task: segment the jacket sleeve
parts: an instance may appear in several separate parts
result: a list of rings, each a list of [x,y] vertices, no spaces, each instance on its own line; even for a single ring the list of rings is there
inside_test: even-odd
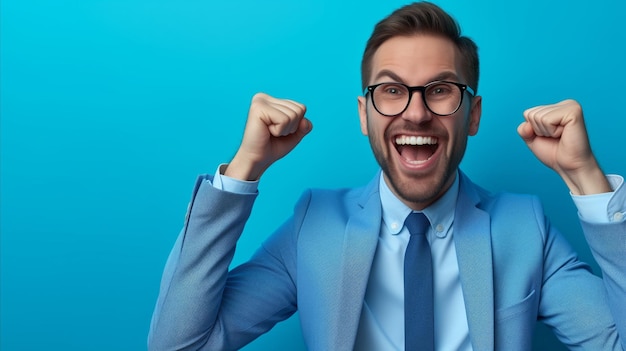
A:
[[[614,191],[606,208],[606,215],[610,222],[598,223],[592,223],[581,218],[582,228],[592,253],[602,272],[602,278],[610,310],[620,337],[622,350],[626,350],[626,217],[626,188],[623,177],[615,175],[608,176]]]
[[[287,221],[253,257],[250,261],[229,272],[229,267],[234,255],[236,244],[249,217],[256,195],[244,195],[225,192],[214,188],[207,177],[199,177],[194,190],[185,225],[177,239],[165,266],[158,299],[152,318],[148,340],[148,350],[234,350],[240,348],[271,328],[276,323],[292,315],[296,309],[296,296],[294,280],[292,276],[294,259],[285,255],[296,255],[289,247],[293,240],[294,231],[293,218]]]
[[[626,221],[598,224],[589,223],[581,220],[583,230],[595,258],[602,271],[601,279],[591,273],[590,267],[579,261],[574,251],[559,232],[546,221],[544,229],[544,262],[543,281],[539,316],[543,322],[552,327],[557,337],[572,350],[626,350]],[[536,203],[538,222],[542,222],[543,215],[540,205]]]
[[[606,291],[607,301],[617,329],[621,342],[622,349],[626,351],[626,220],[621,220],[623,221],[603,224],[594,224],[582,221],[582,225],[584,233],[592,253],[602,272],[603,285]]]

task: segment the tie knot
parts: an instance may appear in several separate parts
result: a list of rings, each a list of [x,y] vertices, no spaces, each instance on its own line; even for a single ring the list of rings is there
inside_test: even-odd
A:
[[[411,235],[419,234],[420,235],[424,235],[427,233],[430,223],[427,217],[422,213],[412,212],[405,221],[405,225],[409,231]]]

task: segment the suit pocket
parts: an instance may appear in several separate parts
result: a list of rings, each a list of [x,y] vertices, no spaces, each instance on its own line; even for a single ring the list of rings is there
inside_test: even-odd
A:
[[[530,350],[532,347],[532,336],[537,316],[538,300],[538,296],[534,288],[524,299],[512,305],[499,309],[495,313],[495,338],[496,350]]]

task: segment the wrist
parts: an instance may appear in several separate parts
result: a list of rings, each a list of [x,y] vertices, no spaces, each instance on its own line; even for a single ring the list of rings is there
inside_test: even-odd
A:
[[[610,192],[612,191],[610,184],[604,173],[595,160],[590,166],[580,170],[563,172],[561,175],[566,184],[573,195],[589,195]]]
[[[228,177],[244,181],[255,181],[259,180],[261,176],[267,167],[263,167],[257,163],[247,160],[246,160],[237,154],[226,167],[223,174]]]

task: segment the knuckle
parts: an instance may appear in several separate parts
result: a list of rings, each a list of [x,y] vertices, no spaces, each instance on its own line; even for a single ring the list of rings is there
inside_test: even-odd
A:
[[[576,101],[572,100],[572,104],[571,105],[574,112],[578,114],[582,114],[582,106]]]
[[[259,93],[254,94],[252,100],[253,102],[263,100],[265,100],[268,95],[262,92],[257,92]]]

